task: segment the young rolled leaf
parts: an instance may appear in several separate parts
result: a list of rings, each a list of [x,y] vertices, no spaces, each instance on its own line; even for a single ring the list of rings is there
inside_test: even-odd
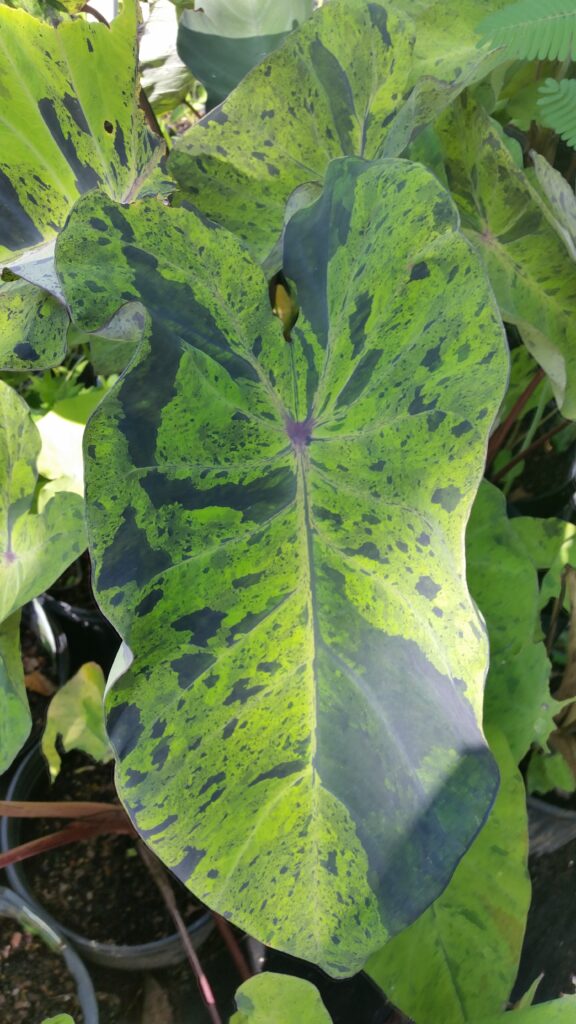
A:
[[[312,983],[297,977],[267,971],[256,975],[240,986],[235,995],[237,1011],[231,1018],[230,1024],[304,1024],[330,1024],[331,1018],[324,1006],[318,991]]]
[[[318,963],[334,976],[349,974],[439,895],[490,809],[499,778],[479,724],[487,651],[483,627],[466,590],[462,534],[483,465],[487,435],[502,396],[507,371],[502,329],[477,258],[460,234],[452,200],[423,168],[406,162],[345,160],[332,162],[321,199],[291,219],[285,236],[284,267],[297,292],[301,313],[288,344],[269,306],[267,280],[236,238],[191,213],[148,202],[121,209],[95,194],[80,201],[58,243],[57,264],[73,312],[86,328],[109,316],[114,303],[140,298],[152,317],[147,342],[88,425],[86,440],[88,513],[98,600],[135,654],[135,664],[108,694],[109,732],[119,760],[118,781],[123,799],[144,839],[195,893],[263,941]]]
[[[30,726],[30,716],[25,696],[15,614],[24,604],[44,591],[86,547],[82,499],[77,495],[66,492],[56,493],[39,513],[33,511],[37,474],[36,462],[40,448],[40,439],[26,403],[6,383],[0,382],[0,407],[2,411],[0,426],[0,618],[2,629],[0,636],[0,772],[7,768],[25,740]]]
[[[391,1001],[420,1024],[474,1024],[482,1015],[500,1011],[505,1007],[516,976],[532,889],[527,871],[528,840],[524,784],[504,735],[488,732],[501,774],[501,787],[488,822],[461,862],[445,892],[417,921],[371,958],[366,967],[367,972],[384,990]]]
[[[504,319],[517,325],[528,349],[548,375],[562,413],[568,418],[576,417],[576,351],[573,341],[573,329],[576,316],[576,266],[567,256],[564,242],[558,235],[547,209],[537,195],[523,171],[517,168],[498,128],[485,112],[468,98],[458,100],[439,122],[439,132],[444,151],[449,187],[460,211],[464,231],[482,255]]]
[[[322,181],[329,161],[339,156],[394,157],[401,154],[419,128],[432,121],[465,87],[489,70],[488,56],[477,48],[474,30],[478,15],[477,1],[402,0],[389,6],[382,0],[330,0],[248,75],[230,97],[175,143],[168,162],[172,173],[200,210],[244,239],[260,262],[267,258],[280,234],[286,202],[294,188],[311,181]],[[482,0],[486,11],[499,6],[504,0]]]
[[[122,11],[109,28],[80,19],[62,22],[57,28],[20,11],[0,6],[0,89],[2,93],[2,116],[0,127],[0,260],[7,261],[19,252],[47,241],[60,230],[73,203],[83,193],[100,184],[114,200],[125,200],[154,161],[159,142],[149,134],[137,105],[136,0],[124,0]]]

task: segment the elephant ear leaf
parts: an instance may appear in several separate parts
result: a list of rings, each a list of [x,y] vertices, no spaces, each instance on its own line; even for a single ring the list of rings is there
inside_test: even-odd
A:
[[[146,201],[121,209],[97,193],[80,200],[57,244],[58,269],[73,313],[87,329],[110,317],[114,302],[141,299],[151,319],[137,357],[89,422],[86,435],[88,515],[98,600],[135,655],[133,665],[108,691],[108,728],[118,759],[118,786],[136,826],[153,849],[199,897],[263,941],[321,965],[335,977],[352,973],[395,932],[417,917],[441,892],[488,814],[498,785],[498,773],[479,726],[487,652],[484,629],[466,588],[462,537],[483,466],[487,436],[502,396],[507,367],[502,328],[477,257],[461,234],[452,202],[433,176],[416,163],[348,159],[332,162],[320,200],[292,217],[285,236],[284,268],[297,293],[301,313],[287,344],[269,307],[267,280],[237,238],[192,212]]]
[[[2,96],[2,119],[0,123],[0,260],[8,261],[22,251],[50,240],[61,228],[72,205],[85,192],[100,184],[113,198],[124,202],[159,154],[159,142],[149,134],[137,105],[136,0],[124,0],[122,11],[109,28],[101,24],[91,24],[82,19],[65,21],[56,27],[36,19],[25,12],[0,5],[0,89]]]
[[[40,449],[40,436],[25,402],[6,383],[0,382],[0,402],[2,410],[0,425],[0,757],[0,772],[7,768],[25,740],[30,726],[30,718],[25,694],[18,638],[19,611],[22,606],[48,588],[86,546],[82,500],[78,495],[63,491],[55,494],[45,505],[41,512],[34,512],[33,507],[37,478],[36,462]]]

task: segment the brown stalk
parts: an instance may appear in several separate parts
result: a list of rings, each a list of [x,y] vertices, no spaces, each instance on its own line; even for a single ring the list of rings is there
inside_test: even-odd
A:
[[[79,841],[87,840],[103,834],[125,834],[134,835],[134,829],[126,816],[122,823],[107,820],[103,818],[97,822],[77,821],[72,822],[62,829],[48,835],[19,845],[4,853],[0,854],[0,869],[10,864],[17,863],[46,852]]]
[[[76,819],[104,814],[126,817],[126,813],[122,807],[105,803],[65,801],[56,802],[44,801],[15,801],[0,800],[0,816],[19,818],[71,818]]]
[[[235,964],[239,974],[243,981],[250,979],[253,975],[241,948],[234,935],[234,934],[227,921],[217,913],[213,912],[212,914],[215,924],[221,935]]]
[[[184,922],[177,906],[173,891],[159,862],[140,839],[137,843],[138,850],[164,900],[165,904],[178,932],[190,963],[194,972],[208,1011],[212,1024],[223,1024],[212,989],[199,960]]]
[[[515,403],[502,424],[495,430],[490,439],[488,447],[487,458],[487,465],[489,466],[504,444],[512,428],[516,422],[522,410],[540,382],[545,376],[543,369],[539,369]]]
[[[543,446],[551,438],[568,427],[572,425],[572,421],[566,420],[539,437],[528,447],[522,451],[491,477],[492,482],[496,483],[504,477],[510,469],[520,462],[524,461],[526,457]]]

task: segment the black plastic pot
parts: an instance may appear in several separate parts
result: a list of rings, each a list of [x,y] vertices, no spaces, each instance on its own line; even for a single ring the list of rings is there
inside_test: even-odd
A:
[[[537,856],[559,849],[572,840],[576,838],[576,811],[567,808],[563,808],[536,797],[530,795],[527,802],[530,844],[530,854]]]
[[[44,609],[66,634],[70,656],[70,673],[75,673],[85,662],[94,661],[100,666],[106,676],[109,672],[121,642],[120,638],[112,626],[97,607],[91,608],[84,608],[59,599],[46,592],[40,600]]]
[[[78,950],[84,958],[105,967],[128,971],[153,969],[177,964],[186,958],[180,937],[176,934],[151,942],[139,945],[116,945],[92,940],[66,927],[52,917],[29,887],[26,873],[25,862],[10,865],[5,869],[10,886],[18,893]],[[33,799],[39,788],[47,781],[47,769],[40,750],[36,747],[24,759],[15,773],[7,792],[7,799],[20,800]],[[0,849],[5,852],[22,843],[23,820],[15,818],[1,818],[0,823]],[[199,949],[213,929],[212,916],[207,912],[197,918],[188,929],[194,947]]]
[[[84,1024],[98,1024],[99,1018],[98,1007],[92,981],[82,961],[43,914],[21,896],[9,889],[0,887],[0,917],[11,917],[25,930],[32,931],[41,938],[51,951],[61,954],[71,975],[75,980],[78,998],[84,1018]]]

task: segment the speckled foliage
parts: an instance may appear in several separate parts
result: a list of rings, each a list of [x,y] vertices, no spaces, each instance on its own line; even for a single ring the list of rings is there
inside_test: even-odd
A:
[[[439,134],[443,149],[449,187],[461,213],[463,228],[483,257],[504,319],[518,325],[524,343],[548,375],[563,416],[576,419],[576,352],[573,333],[576,316],[576,266],[568,257],[564,243],[545,205],[522,170],[518,168],[501,135],[501,129],[469,96],[457,102],[439,123]]]
[[[285,204],[293,189],[309,181],[322,181],[330,159],[354,155],[368,159],[400,156],[420,127],[431,122],[468,85],[486,73],[497,60],[478,49],[474,31],[475,17],[502,4],[503,0],[476,0],[476,15],[469,0],[439,4],[434,0],[400,0],[386,4],[380,0],[331,0],[288,37],[283,46],[246,77],[230,97],[175,143],[169,161],[171,172],[201,211],[244,238],[257,258],[263,261],[270,253],[281,230]]]
[[[505,387],[506,358],[501,325],[477,257],[457,229],[457,215],[449,196],[423,167],[402,161],[366,162],[352,158],[331,163],[323,196],[291,220],[285,237],[284,268],[296,285],[302,312],[288,344],[269,309],[266,278],[236,238],[193,213],[147,201],[121,209],[98,194],[81,199],[58,243],[57,264],[74,316],[88,329],[107,319],[119,302],[141,299],[150,314],[148,337],[123,378],[91,419],[86,436],[88,515],[99,602],[134,652],[135,664],[108,692],[109,731],[119,758],[118,780],[123,799],[146,842],[203,900],[267,943],[320,964],[333,975],[350,974],[439,895],[484,820],[498,787],[498,771],[478,725],[488,650],[483,627],[466,589],[463,550],[464,525],[482,472],[487,436]]]
[[[22,250],[44,242],[58,232],[75,200],[83,193],[100,184],[113,199],[124,200],[148,166],[157,143],[151,139],[136,103],[136,0],[125,0],[122,13],[109,28],[79,20],[62,23],[56,28],[20,11],[0,6],[0,93],[2,97],[2,118],[0,122],[0,257],[5,263]]]
[[[40,437],[25,401],[4,383],[0,381],[0,705],[0,773],[8,767],[25,740],[30,728],[30,715],[25,693],[18,635],[20,608],[47,588],[86,547],[82,500],[78,495],[65,492],[56,493],[40,511],[36,509],[37,459],[40,448]]]

